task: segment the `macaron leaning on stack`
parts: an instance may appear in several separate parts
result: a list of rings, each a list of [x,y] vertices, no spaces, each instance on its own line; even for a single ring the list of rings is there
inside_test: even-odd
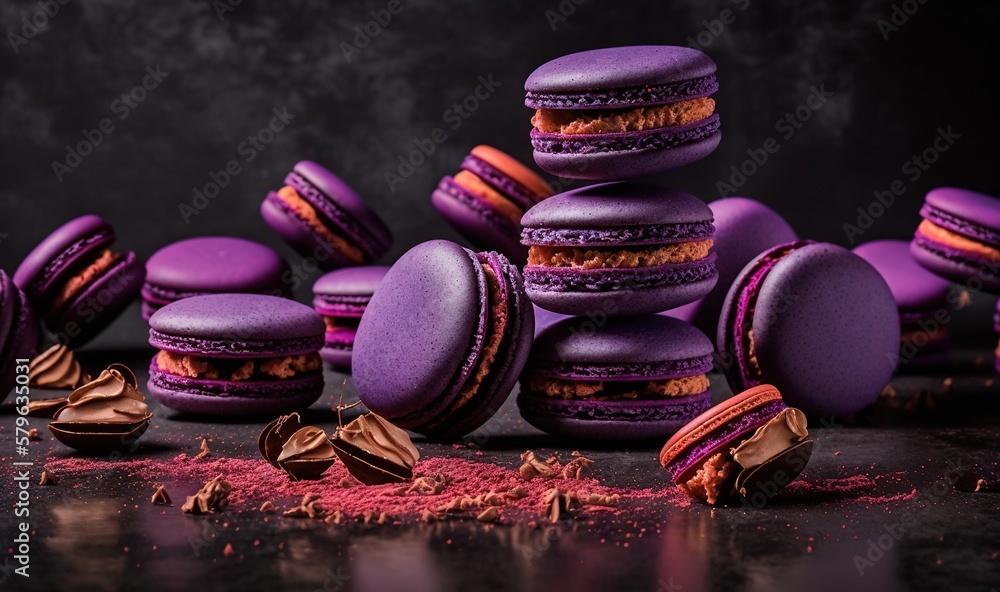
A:
[[[324,342],[324,322],[312,308],[285,298],[253,294],[219,294],[189,297],[163,307],[150,318],[149,344],[159,350],[150,366],[149,393],[163,405],[187,413],[214,415],[250,415],[286,413],[305,408],[319,397],[323,388],[322,361],[318,353]]]
[[[18,359],[27,359],[35,349],[39,339],[38,323],[33,310],[24,294],[4,271],[0,269],[0,355],[0,402],[4,401],[15,385]],[[26,360],[23,365],[29,365]]]
[[[313,259],[320,268],[331,270],[346,266],[370,264],[385,254],[392,245],[393,239],[391,232],[382,220],[353,189],[331,172],[320,165],[310,161],[300,161],[285,178],[285,185],[277,191],[270,192],[261,205],[261,214],[266,223],[284,240],[302,256]]]
[[[390,268],[385,266],[359,266],[329,272],[318,279],[313,286],[314,299],[313,304],[315,310],[322,316],[326,326],[325,345],[320,351],[321,358],[335,367],[350,368],[354,344],[358,326],[369,301]]]
[[[519,242],[521,227],[520,221],[523,214],[535,204],[552,195],[552,189],[544,180],[523,164],[500,150],[486,145],[478,145],[461,163],[462,170],[455,175],[444,177],[432,195],[432,203],[439,213],[465,238],[481,249],[498,251],[518,265],[524,265],[528,250]]]
[[[253,241],[235,237],[213,236],[187,239],[162,247],[149,258],[146,264],[147,273],[141,294],[143,299],[142,312],[145,321],[161,307],[175,301],[192,296],[221,293],[255,293],[290,297],[291,291],[286,273],[290,270],[287,264],[273,249]]]
[[[116,238],[115,230],[97,215],[87,215],[72,220],[55,230],[26,256],[14,274],[14,281],[25,293],[37,312],[44,318],[46,326],[62,342],[73,348],[85,344],[107,327],[140,292],[145,275],[145,267],[132,252],[116,253],[109,249]]]
[[[525,80],[525,105],[535,110],[531,135],[535,161],[543,170],[562,177],[597,180],[614,180],[638,177],[677,168],[704,158],[715,149],[721,139],[720,122],[711,95],[718,90],[715,63],[704,53],[692,48],[671,46],[633,46],[598,49],[562,56],[540,66]]]
[[[518,270],[504,256],[494,252],[476,253],[449,241],[433,240],[410,249],[393,265],[372,297],[359,324],[354,344],[352,371],[359,398],[372,411],[400,427],[440,440],[450,440],[472,432],[495,414],[511,392],[527,358],[533,334],[533,316]]]

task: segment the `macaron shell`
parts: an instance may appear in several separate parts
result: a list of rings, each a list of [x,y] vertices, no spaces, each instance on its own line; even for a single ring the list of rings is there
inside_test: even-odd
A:
[[[138,297],[145,277],[146,268],[132,252],[123,255],[116,263],[90,282],[59,315],[56,319],[48,323],[48,328],[72,349],[84,345],[95,337],[116,319],[129,304]]]
[[[333,300],[339,297],[370,297],[381,283],[390,267],[381,265],[374,265],[370,266],[357,266],[329,272],[317,279],[312,288],[315,295]]]
[[[315,232],[309,224],[297,216],[275,193],[271,191],[261,204],[260,211],[263,218],[270,228],[290,246],[303,257],[314,260],[321,269],[331,270],[356,264],[353,260],[344,255],[342,251]]]
[[[407,416],[416,425],[438,415],[455,397],[478,358],[484,337],[486,320],[486,279],[482,267],[470,251],[448,241],[436,240],[420,244],[406,252],[388,272],[379,289],[372,298],[360,323],[355,341],[352,365],[354,379],[359,396],[369,409],[395,422]]]
[[[899,315],[889,287],[875,269],[861,258],[840,247],[826,243],[804,245],[782,258],[769,273],[759,291],[752,326],[757,359],[764,380],[777,387],[788,405],[814,415],[843,415],[857,412],[875,400],[894,372],[900,339]]]
[[[947,220],[937,216],[933,221],[939,225],[958,233],[986,242],[995,246],[1000,246],[1000,199],[983,193],[952,187],[942,187],[933,189],[927,193],[925,200],[926,205],[958,219]]]
[[[146,261],[146,282],[157,288],[181,292],[202,293],[241,292],[260,293],[283,288],[283,277],[289,266],[273,249],[256,242],[236,237],[214,236],[194,238],[175,242],[160,249]]]
[[[917,310],[943,308],[947,307],[946,299],[952,283],[932,273],[917,263],[911,254],[909,241],[901,240],[880,240],[863,244],[854,248],[852,252],[869,262],[883,277],[891,290],[898,308],[902,310]]]
[[[320,373],[305,378],[276,381],[237,382],[227,381],[198,380],[167,374],[158,370],[154,359],[150,371],[150,379],[147,385],[147,392],[163,405],[180,412],[201,415],[230,416],[249,415],[276,415],[304,409],[317,400],[323,391],[323,378]]]
[[[333,367],[346,369],[352,367],[353,353],[353,347],[335,348],[327,345],[320,349],[319,354],[324,361]]]
[[[49,293],[52,289],[68,280],[78,262],[86,257],[94,256],[115,241],[115,231],[102,219],[95,215],[85,215],[67,222],[52,232],[31,251],[20,264],[13,277],[14,283],[26,293],[31,300],[48,299],[55,295]]]
[[[991,262],[971,255],[963,251],[929,240],[918,232],[911,244],[910,249],[914,260],[921,266],[939,276],[953,281],[960,284],[982,282],[983,289],[995,294],[1000,294],[1000,263]]]
[[[466,240],[482,249],[499,251],[522,266],[527,260],[527,247],[521,244],[519,238],[519,224],[502,214],[470,192],[445,178],[432,195],[432,203],[435,208]]]
[[[29,359],[39,341],[39,325],[33,309],[24,293],[18,288],[6,273],[0,270],[0,329],[0,360],[3,364],[0,368],[0,402],[3,402],[14,387],[16,379],[16,359]]]
[[[514,158],[495,148],[483,144],[475,147],[462,163],[462,168],[475,174],[500,191],[522,205],[526,209],[535,203],[553,194],[551,186],[533,171]]]
[[[579,135],[544,135],[532,132],[533,157],[537,165],[544,171],[563,178],[602,181],[634,179],[675,169],[699,161],[712,153],[721,141],[718,114],[707,119],[684,126],[646,131],[583,137]]]

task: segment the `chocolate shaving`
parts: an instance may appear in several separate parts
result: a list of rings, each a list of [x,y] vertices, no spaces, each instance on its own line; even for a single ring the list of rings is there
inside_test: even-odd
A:
[[[445,488],[449,481],[448,477],[442,474],[437,474],[417,478],[405,491],[408,493],[415,493],[419,495],[439,495]]]
[[[342,523],[343,519],[343,515],[341,511],[337,510],[330,514],[325,517],[324,522],[329,523],[337,524],[338,525]]]
[[[196,460],[204,458],[210,455],[210,450],[209,445],[207,439],[202,439],[200,447],[200,452],[196,456],[192,457]]]
[[[273,503],[269,499],[260,506],[259,511],[263,513],[274,513],[277,509]]]
[[[528,493],[526,489],[522,486],[518,486],[504,493],[505,496],[511,499],[522,499],[527,497]]]
[[[496,522],[499,518],[499,513],[496,506],[490,506],[476,516],[476,520],[480,522],[487,523],[491,523]]]
[[[530,481],[535,478],[549,479],[553,477],[557,474],[550,464],[540,461],[532,450],[528,450],[521,454],[522,465],[519,469],[520,476],[526,481]]]
[[[582,474],[585,469],[594,464],[594,461],[586,457],[577,454],[573,460],[572,460],[563,467],[563,477],[567,479],[580,479]]]
[[[556,523],[562,517],[569,517],[569,510],[580,502],[574,493],[568,493],[558,488],[552,488],[543,493],[543,507],[541,515],[548,518],[552,523]]]
[[[27,416],[36,417],[52,418],[58,410],[67,404],[67,398],[53,398],[49,399],[30,400],[28,405]]]
[[[39,434],[38,430],[35,428],[30,428],[26,435],[29,440],[35,441],[42,440],[42,438]]]
[[[421,515],[421,519],[425,522],[428,523],[445,519],[446,515],[443,513],[438,512],[434,512],[429,509],[424,509]]]
[[[617,507],[620,500],[620,494],[604,495],[591,493],[593,494],[586,494],[579,497],[582,504],[587,505],[610,507]]]
[[[223,479],[221,474],[205,484],[195,495],[187,497],[181,508],[182,513],[203,514],[224,509],[228,505],[230,493],[232,489],[231,484]]]
[[[235,552],[231,544],[232,543],[227,543],[224,549],[223,554],[227,557],[232,556],[236,553]]]
[[[367,485],[374,485],[407,481],[413,477],[412,469],[420,455],[405,432],[374,413],[368,413],[357,418],[345,426],[338,428],[330,440],[335,452],[352,476]]]
[[[57,484],[57,480],[47,471],[43,471],[40,478],[39,485],[48,486],[52,486]]]
[[[299,506],[294,507],[284,512],[284,516],[300,518],[312,518],[323,517],[324,513],[324,509],[319,502],[319,494],[309,492],[305,494]]]
[[[151,498],[151,503],[159,505],[169,505],[173,503],[166,489],[162,486],[158,486]]]

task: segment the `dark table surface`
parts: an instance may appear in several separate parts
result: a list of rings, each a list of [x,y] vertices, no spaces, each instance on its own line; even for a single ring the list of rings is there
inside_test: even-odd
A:
[[[926,375],[898,375],[891,384],[895,392],[858,416],[813,430],[818,447],[800,480],[814,486],[783,493],[764,509],[719,508],[651,499],[634,519],[598,517],[555,524],[486,526],[471,520],[376,526],[353,522],[347,526],[277,517],[264,521],[257,511],[230,511],[206,516],[183,515],[175,506],[167,511],[149,503],[149,484],[104,474],[65,477],[53,488],[36,485],[44,460],[75,455],[49,435],[43,419],[31,418],[45,439],[32,443],[31,571],[28,579],[0,571],[5,585],[17,590],[231,589],[302,590],[641,590],[645,591],[750,590],[999,590],[1000,578],[1000,494],[955,492],[945,479],[954,468],[972,469],[995,478],[1000,448],[1000,389],[995,381],[992,352],[962,352],[951,365]],[[473,447],[416,442],[424,458],[450,454],[515,468],[524,449],[570,451],[578,448],[596,461],[592,473],[604,485],[631,488],[663,487],[668,477],[656,461],[659,443],[618,447],[559,441],[543,435],[519,420],[512,398],[500,414],[473,436]],[[156,416],[139,449],[125,458],[171,459],[181,453],[196,454],[203,435],[213,436],[212,454],[256,459],[256,437],[264,421],[218,422],[181,417],[151,401]],[[12,539],[18,524],[10,512],[16,493],[13,477],[15,410],[9,401],[0,408],[0,453],[4,483],[0,492],[8,570],[14,566]],[[150,350],[84,352],[81,356],[86,368],[99,368],[115,361],[131,364],[144,385]],[[336,426],[330,407],[343,375],[327,371],[327,393],[313,406],[312,421],[328,430]],[[867,487],[824,490],[822,484],[864,474]],[[730,394],[722,378],[712,376],[716,400]],[[194,491],[201,483],[167,483],[174,492]],[[191,544],[192,536],[206,541],[196,552]],[[230,557],[223,553],[226,543],[239,551]]]

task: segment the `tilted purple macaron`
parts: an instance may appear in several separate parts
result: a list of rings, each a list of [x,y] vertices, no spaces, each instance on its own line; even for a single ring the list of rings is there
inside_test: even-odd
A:
[[[709,381],[706,375],[712,368],[713,347],[709,338],[692,326],[679,320],[657,315],[608,319],[600,324],[584,317],[572,317],[555,323],[540,333],[533,346],[531,355],[522,377],[518,404],[525,420],[550,434],[589,439],[627,440],[668,436],[710,407]]]
[[[535,70],[525,82],[526,106],[536,109],[531,136],[536,164],[550,173],[569,178],[608,180],[634,178],[673,169],[700,160],[713,151],[721,139],[720,122],[711,95],[718,90],[715,63],[707,55],[693,48],[670,46],[632,46],[600,49],[571,54],[547,62]]]
[[[38,323],[34,312],[25,295],[4,271],[0,269],[0,402],[4,401],[15,384],[17,359],[25,359],[24,364],[35,349],[39,338]]]
[[[716,282],[715,255],[710,253],[713,233],[712,212],[704,203],[690,194],[650,184],[623,182],[588,186],[554,196],[533,207],[523,218],[522,242],[529,247],[529,260],[524,272],[526,290],[533,303],[550,311],[574,315],[625,315],[655,313],[692,302],[708,294]]]
[[[284,240],[304,257],[312,258],[320,267],[330,270],[346,266],[372,263],[388,251],[394,241],[391,232],[382,220],[353,189],[327,169],[312,161],[300,161],[285,178],[285,186],[269,193],[261,205],[261,214],[267,224]]]
[[[332,271],[320,277],[313,286],[314,299],[313,304],[315,310],[322,316],[326,326],[325,345],[320,351],[321,357],[335,367],[350,368],[354,343],[358,325],[368,303],[390,267],[384,266],[359,266]]]
[[[212,236],[187,239],[162,247],[149,258],[146,264],[147,274],[141,292],[143,300],[142,313],[145,321],[162,306],[187,297],[217,293],[256,293],[290,297],[290,285],[287,281],[288,264],[273,249],[253,241],[234,237]]]
[[[150,318],[150,344],[161,351],[152,359],[148,392],[162,404],[182,412],[211,415],[248,415],[286,413],[307,407],[319,397],[323,388],[322,360],[317,352],[324,343],[324,324],[319,314],[309,307],[285,298],[253,294],[218,294],[189,297],[163,307]]]
[[[717,333],[717,344],[731,388],[737,393],[766,382],[776,386],[787,404],[813,415],[843,415],[857,412],[875,400],[895,370],[899,348],[900,330],[898,311],[887,283],[869,263],[846,249],[832,244],[800,241],[774,247],[758,256],[742,270],[727,294]]]
[[[111,323],[131,301],[139,295],[145,274],[145,268],[132,252],[114,253],[109,249],[116,237],[114,229],[97,215],[86,215],[67,222],[54,231],[28,254],[14,274],[14,281],[25,293],[56,338],[72,348],[85,344]]]
[[[950,341],[950,323],[952,307],[948,297],[952,283],[936,275],[916,263],[911,254],[909,240],[877,240],[857,246],[851,251],[867,261],[878,271],[889,286],[899,311],[901,330],[901,337],[899,365],[900,369],[943,363],[947,358]]]
[[[919,213],[924,219],[919,226],[911,243],[911,252],[918,263],[936,274],[962,284],[975,291],[983,289],[993,293],[1000,293],[1000,199],[973,191],[950,187],[943,187],[930,190]]]
[[[798,238],[791,226],[776,212],[759,201],[741,197],[722,198],[708,204],[714,216],[714,230],[712,251],[716,256],[715,264],[719,278],[715,286],[709,294],[690,304],[669,311],[664,314],[690,322],[708,335],[714,335],[717,330],[720,315],[727,291],[741,270],[760,253],[777,245],[794,241]]]
[[[419,244],[401,257],[384,278],[367,307],[358,327],[351,366],[359,398],[369,409],[397,425],[439,440],[448,440],[470,433],[493,416],[509,395],[527,358],[533,334],[533,316],[517,269],[505,257],[494,252],[475,253],[449,241],[437,240]]]

